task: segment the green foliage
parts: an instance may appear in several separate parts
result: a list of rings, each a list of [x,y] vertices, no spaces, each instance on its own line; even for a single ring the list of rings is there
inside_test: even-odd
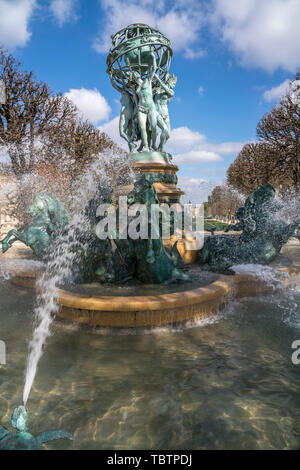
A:
[[[211,219],[204,221],[204,230],[208,231],[209,230],[214,227],[216,227],[216,231],[222,231],[226,229],[228,225],[227,223],[224,223],[217,220]]]

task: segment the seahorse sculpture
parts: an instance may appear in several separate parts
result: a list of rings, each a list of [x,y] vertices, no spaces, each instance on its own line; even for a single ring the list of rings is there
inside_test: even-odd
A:
[[[226,235],[222,236],[210,236],[205,242],[200,257],[200,264],[206,269],[216,272],[231,273],[230,267],[236,264],[268,264],[273,261],[280,252],[282,246],[295,234],[296,229],[300,227],[300,220],[294,222],[289,224],[279,218],[276,214],[280,208],[280,203],[275,199],[276,192],[274,187],[270,184],[266,184],[261,186],[248,196],[243,207],[239,208],[236,214],[236,218],[240,221],[235,225],[229,225],[226,230],[230,230],[243,231],[239,237]]]

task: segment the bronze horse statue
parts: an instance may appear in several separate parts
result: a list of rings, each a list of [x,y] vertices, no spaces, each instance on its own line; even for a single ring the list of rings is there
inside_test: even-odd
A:
[[[53,235],[67,225],[68,221],[68,214],[65,206],[56,196],[43,193],[37,193],[34,197],[32,202],[27,212],[29,216],[33,217],[33,220],[31,224],[23,227],[19,230],[14,229],[8,232],[5,238],[1,241],[2,245],[2,252],[5,252],[18,240],[31,248],[37,257],[42,258],[46,256],[47,250],[53,239]]]

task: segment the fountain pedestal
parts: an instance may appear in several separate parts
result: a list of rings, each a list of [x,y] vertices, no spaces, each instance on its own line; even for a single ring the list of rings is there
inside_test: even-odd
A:
[[[165,152],[160,152],[155,151],[151,152],[146,152],[130,153],[129,158],[133,169],[136,174],[145,174],[150,178],[156,191],[160,203],[173,204],[180,203],[180,198],[184,193],[181,189],[177,187],[177,178],[178,166],[171,163],[171,155]],[[163,240],[164,246],[171,250],[176,241],[178,250],[185,264],[195,263],[199,249],[195,249],[196,241],[184,233],[181,238],[176,237],[173,235],[168,240]],[[128,185],[126,186],[120,186],[114,190],[114,194],[116,197],[128,195],[134,185]]]
[[[181,189],[177,187],[177,173],[179,169],[177,166],[171,163],[171,155],[165,152],[151,151],[153,152],[141,152],[129,154],[129,159],[134,172],[134,173],[147,175],[153,184],[155,188],[160,203],[174,204],[179,202],[181,197],[184,193]],[[115,191],[116,195],[126,195],[133,188],[132,184],[127,186],[121,186]]]

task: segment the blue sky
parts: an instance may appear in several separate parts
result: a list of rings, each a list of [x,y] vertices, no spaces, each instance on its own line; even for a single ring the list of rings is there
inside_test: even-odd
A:
[[[26,69],[31,69],[53,89],[67,94],[93,123],[106,131],[119,143],[118,131],[119,95],[111,86],[106,71],[106,55],[110,42],[110,35],[123,27],[135,22],[144,22],[160,29],[171,41],[174,51],[171,71],[178,76],[176,95],[169,107],[173,131],[168,146],[174,157],[174,162],[180,164],[180,181],[184,189],[198,188],[202,180],[207,180],[214,184],[221,182],[224,178],[228,167],[244,143],[255,140],[255,131],[258,120],[280,99],[285,90],[288,82],[300,68],[300,0],[138,0],[0,0],[0,43],[14,53],[23,63]]]

